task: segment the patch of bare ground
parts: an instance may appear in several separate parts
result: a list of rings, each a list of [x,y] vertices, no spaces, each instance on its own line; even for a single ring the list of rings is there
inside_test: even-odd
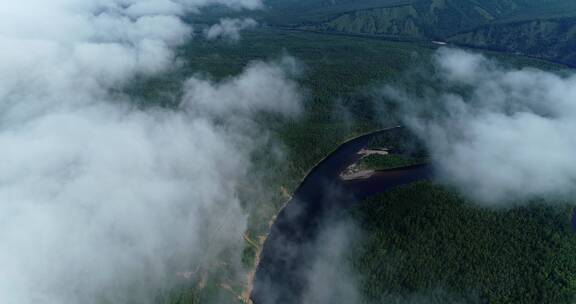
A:
[[[385,156],[390,154],[390,150],[386,148],[372,148],[370,149],[361,149],[357,154],[361,156],[360,160],[346,168],[340,175],[340,178],[345,181],[370,178],[375,172],[375,170],[371,170],[363,168],[359,164],[361,160],[369,156],[374,155],[380,155]]]

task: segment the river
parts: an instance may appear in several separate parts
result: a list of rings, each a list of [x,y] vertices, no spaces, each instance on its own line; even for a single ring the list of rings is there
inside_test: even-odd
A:
[[[334,214],[368,197],[398,186],[429,178],[432,174],[430,166],[426,165],[413,166],[399,169],[380,171],[365,179],[342,181],[339,176],[341,172],[360,159],[359,151],[371,144],[373,140],[381,136],[400,131],[401,127],[397,127],[361,136],[343,144],[334,152],[317,165],[303,181],[294,194],[292,199],[279,214],[264,245],[254,280],[254,287],[251,297],[255,304],[282,304],[301,303],[301,297],[308,284],[305,273],[310,266],[313,245],[324,223]]]

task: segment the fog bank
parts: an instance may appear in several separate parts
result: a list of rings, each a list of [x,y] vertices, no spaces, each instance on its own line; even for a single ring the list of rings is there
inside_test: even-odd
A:
[[[470,196],[480,203],[491,206],[501,206],[516,200],[525,201],[538,198],[567,198],[574,193],[576,182],[576,139],[573,135],[576,131],[576,76],[553,73],[531,68],[512,68],[478,54],[456,49],[442,48],[433,57],[433,73],[425,74],[437,85],[424,88],[419,95],[398,86],[388,86],[383,91],[385,96],[399,106],[404,121],[427,145],[440,176],[443,181],[460,189],[462,193]]]
[[[205,37],[209,40],[214,40],[219,39],[226,40],[232,42],[236,42],[241,39],[240,32],[244,30],[256,27],[259,24],[251,18],[237,19],[223,18],[225,19],[221,19],[219,23],[213,25],[205,30],[204,33]]]
[[[237,185],[251,169],[250,154],[262,141],[249,135],[263,130],[251,118],[262,111],[293,117],[299,112],[302,97],[293,78],[297,77],[287,58],[267,63],[252,63],[242,74],[221,82],[195,77],[189,80],[184,88],[186,97],[177,109],[135,108],[130,97],[119,92],[137,76],[151,76],[173,69],[178,60],[173,50],[189,39],[193,30],[179,18],[208,4],[223,4],[238,8],[257,8],[261,2],[253,0],[183,1],[159,0],[139,1],[131,0],[55,1],[20,0],[3,3],[0,10],[0,183],[0,302],[7,304],[48,303],[66,304],[87,303],[152,303],[154,293],[174,282],[177,272],[190,272],[193,279],[228,249],[237,249],[243,244],[242,237],[246,224],[246,216],[238,200]],[[261,79],[266,79],[265,87],[254,84]]]

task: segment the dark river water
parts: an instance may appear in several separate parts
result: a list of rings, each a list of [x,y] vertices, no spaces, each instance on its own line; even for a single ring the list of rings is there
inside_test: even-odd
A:
[[[401,128],[393,128],[362,136],[345,143],[313,169],[295,192],[292,199],[277,217],[262,251],[260,262],[256,272],[253,291],[251,297],[255,304],[272,304],[301,303],[301,297],[308,283],[305,274],[313,258],[313,245],[323,225],[331,215],[369,197],[394,187],[429,178],[433,175],[428,165],[420,165],[394,170],[381,171],[366,179],[347,181],[343,181],[338,177],[342,171],[360,159],[358,152],[369,145],[376,138],[395,132],[399,132]]]

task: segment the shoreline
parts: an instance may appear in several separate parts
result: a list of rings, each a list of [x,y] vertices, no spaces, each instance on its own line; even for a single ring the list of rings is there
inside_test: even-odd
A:
[[[400,125],[371,131],[349,137],[338,144],[334,149],[321,159],[304,174],[300,179],[297,185],[293,191],[289,192],[284,188],[290,195],[288,198],[271,218],[268,225],[268,229],[264,235],[259,236],[259,245],[257,249],[254,266],[246,273],[247,281],[245,287],[242,291],[242,302],[253,304],[253,302],[250,296],[253,290],[256,273],[260,265],[262,252],[264,248],[264,245],[269,238],[273,227],[277,220],[279,215],[288,207],[289,203],[293,200],[295,192],[300,188],[308,176],[312,173],[332,155],[345,145],[361,138],[379,133],[391,131],[404,128],[404,127]],[[248,297],[244,299],[244,295],[248,295]]]
[[[432,174],[428,165],[408,167],[400,170],[390,170],[367,179],[344,182],[339,175],[347,168],[361,159],[360,150],[370,145],[377,137],[396,130],[401,130],[401,125],[363,134],[346,141],[314,167],[294,192],[292,200],[280,211],[268,234],[260,255],[259,263],[256,267],[256,274],[252,283],[253,290],[251,296],[252,301],[257,304],[280,303],[298,303],[306,284],[301,269],[306,266],[306,262],[311,253],[308,244],[314,241],[322,222],[336,210],[346,208],[372,194],[385,191],[390,188],[428,177]]]

